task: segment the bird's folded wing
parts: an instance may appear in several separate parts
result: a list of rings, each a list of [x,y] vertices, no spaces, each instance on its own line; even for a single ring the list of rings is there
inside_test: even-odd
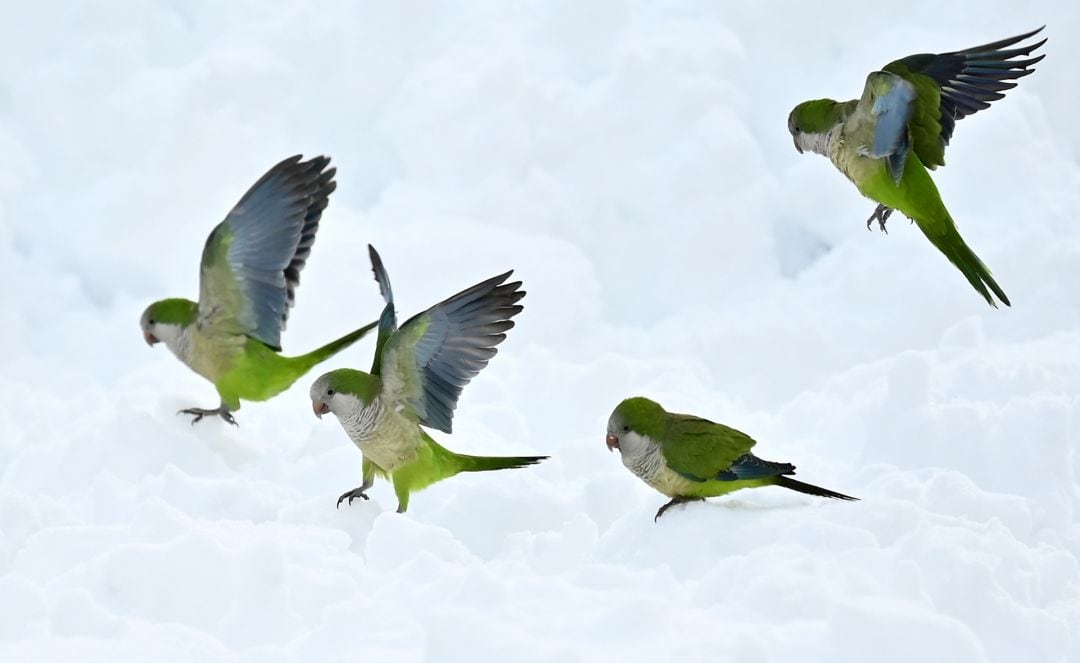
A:
[[[669,468],[688,479],[698,482],[728,478],[733,464],[751,450],[756,442],[744,433],[727,426],[689,415],[674,414],[668,431],[661,443],[662,452]]]

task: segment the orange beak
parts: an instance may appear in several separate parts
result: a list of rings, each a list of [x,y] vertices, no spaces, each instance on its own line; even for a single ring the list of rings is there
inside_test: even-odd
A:
[[[321,419],[322,415],[330,412],[330,408],[325,402],[319,401],[312,401],[312,407],[313,411],[316,416]]]
[[[155,344],[159,342],[159,339],[157,338],[151,333],[147,331],[143,331],[143,336],[145,341],[149,346],[153,346]]]
[[[618,437],[613,434],[609,433],[606,436],[606,445],[610,452],[619,447],[619,441]]]

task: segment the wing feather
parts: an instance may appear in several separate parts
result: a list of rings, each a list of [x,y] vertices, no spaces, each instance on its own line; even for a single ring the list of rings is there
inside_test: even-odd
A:
[[[199,324],[206,329],[233,334],[246,334],[277,350],[281,349],[280,336],[286,325],[290,309],[295,303],[295,291],[314,242],[321,216],[336,185],[334,168],[327,169],[329,158],[319,157],[303,162],[298,154],[275,165],[254,184],[210,235],[203,251],[200,274]]]
[[[1004,92],[1016,86],[1019,79],[1034,72],[1031,68],[1046,56],[1027,57],[1046,42],[1045,38],[1021,47],[1009,48],[1042,32],[1041,28],[999,41],[948,53],[912,55],[890,63],[882,69],[901,76],[914,85],[919,94],[911,121],[914,140],[913,148],[923,163],[932,169],[944,164],[944,151],[954,132],[956,121],[990,107],[991,102],[1004,98]]]
[[[497,353],[497,346],[505,340],[506,332],[515,326],[511,319],[524,309],[518,302],[525,296],[520,281],[505,283],[513,272],[507,272],[458,293],[410,319],[388,337],[377,358],[383,384],[383,397],[407,410],[424,426],[451,433],[453,413],[463,388],[478,374]]]
[[[701,482],[711,480],[730,480],[733,465],[755,445],[755,441],[747,435],[733,428],[691,415],[672,414],[670,426],[661,443],[661,449],[669,468],[690,480]]]

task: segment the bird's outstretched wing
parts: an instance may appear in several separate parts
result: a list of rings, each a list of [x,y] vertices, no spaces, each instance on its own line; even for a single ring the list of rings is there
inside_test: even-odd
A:
[[[1015,48],[1011,47],[1038,34],[1043,28],[1036,30],[998,41],[957,51],[938,54],[917,54],[897,60],[885,66],[882,70],[900,76],[913,85],[917,92],[910,124],[913,148],[923,163],[931,170],[944,164],[944,151],[953,134],[956,121],[990,107],[991,102],[1004,98],[1004,92],[1016,86],[1019,78],[1033,73],[1033,66],[1044,58],[1046,54],[1028,57],[1045,43],[1046,39]]]
[[[497,347],[505,338],[505,333],[515,325],[511,319],[524,309],[518,302],[525,296],[520,281],[504,283],[513,272],[506,272],[463,291],[411,318],[387,338],[376,360],[380,365],[383,398],[412,415],[421,424],[450,434],[452,428],[453,413],[463,387],[484,368],[497,351]],[[389,283],[385,281],[384,296],[389,294]]]
[[[277,350],[281,349],[280,337],[294,302],[300,274],[311,251],[321,216],[336,185],[334,168],[327,169],[329,158],[319,157],[303,162],[297,154],[274,166],[254,184],[209,236],[203,250],[200,273],[199,324],[210,331],[248,335]]]
[[[741,478],[734,474],[733,466],[755,446],[755,441],[747,435],[733,428],[704,419],[688,415],[673,414],[669,430],[660,442],[662,452],[669,468],[692,481],[725,480]]]

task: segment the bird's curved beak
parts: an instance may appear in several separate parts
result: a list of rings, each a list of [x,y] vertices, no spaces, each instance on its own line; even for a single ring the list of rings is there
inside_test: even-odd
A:
[[[330,408],[325,402],[321,401],[312,401],[312,407],[313,411],[316,416],[321,419],[322,415],[330,412]]]
[[[796,135],[793,135],[793,140],[796,151],[797,150],[799,154],[804,154],[804,150],[803,149],[800,145],[798,139]]]
[[[152,346],[159,342],[158,338],[148,331],[144,331],[143,336],[146,343],[150,346]]]
[[[617,436],[613,434],[609,433],[606,436],[606,445],[610,452],[619,447],[619,440]]]

